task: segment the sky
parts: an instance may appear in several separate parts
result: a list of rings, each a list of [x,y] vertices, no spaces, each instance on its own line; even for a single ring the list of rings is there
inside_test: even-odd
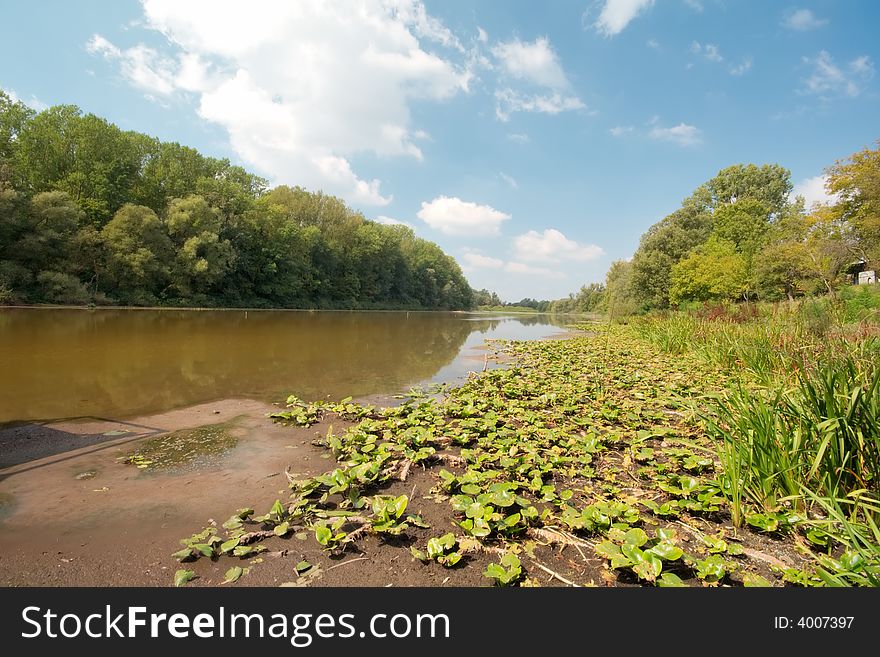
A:
[[[824,199],[823,169],[880,139],[880,85],[878,79],[880,3],[870,0],[756,1],[734,0],[556,0],[551,3],[486,0],[239,1],[231,0],[103,0],[19,2],[4,1],[0,26],[0,87],[35,108],[71,103],[121,126],[194,147],[208,155],[228,158],[276,184],[298,185],[338,196],[372,220],[406,224],[457,259],[473,287],[494,290],[505,300],[560,298],[589,283],[602,281],[611,261],[632,257],[642,233],[721,169],[736,163],[778,163],[790,169],[795,190],[810,203]]]

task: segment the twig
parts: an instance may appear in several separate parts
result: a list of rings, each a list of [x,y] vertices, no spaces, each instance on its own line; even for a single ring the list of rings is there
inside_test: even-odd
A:
[[[464,467],[467,463],[465,459],[459,456],[451,454],[434,454],[432,458],[439,461],[444,464],[453,467]]]
[[[357,557],[359,558],[354,558],[341,563],[337,564],[325,569],[325,572],[349,564],[359,561],[367,560],[370,557]]]
[[[267,538],[277,535],[272,531],[256,531],[254,532],[247,533],[238,538],[238,545],[246,545]]]
[[[413,463],[412,459],[404,459],[401,467],[398,473],[397,478],[401,481],[406,481],[411,467]]]
[[[546,567],[536,561],[532,560],[533,564],[548,574],[562,582],[572,587],[579,588],[581,586],[563,577],[557,573]]]

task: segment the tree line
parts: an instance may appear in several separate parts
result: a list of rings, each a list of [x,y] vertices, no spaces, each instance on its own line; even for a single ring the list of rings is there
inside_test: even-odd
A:
[[[778,165],[739,164],[726,168],[694,191],[676,210],[646,230],[632,259],[619,260],[611,264],[604,284],[585,285],[579,292],[549,305],[552,312],[585,312],[600,310],[622,315],[703,302],[777,300],[830,293],[853,281],[854,274],[865,269],[880,269],[880,141],[875,149],[866,148],[826,169],[826,186],[832,200],[806,208],[802,197],[791,198],[790,171]]]
[[[0,91],[0,303],[29,303],[226,306],[305,308],[392,308],[465,309],[473,306],[473,292],[455,260],[433,243],[416,237],[409,227],[382,225],[369,220],[334,197],[284,185],[269,189],[267,181],[225,160],[208,157],[191,148],[126,130],[68,104],[36,112]]]

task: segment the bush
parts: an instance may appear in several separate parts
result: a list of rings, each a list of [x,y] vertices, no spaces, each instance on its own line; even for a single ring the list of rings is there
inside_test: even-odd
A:
[[[88,291],[81,281],[73,276],[59,272],[51,271],[42,271],[37,276],[37,281],[42,299],[51,303],[78,305],[83,305],[89,302],[90,296]]]

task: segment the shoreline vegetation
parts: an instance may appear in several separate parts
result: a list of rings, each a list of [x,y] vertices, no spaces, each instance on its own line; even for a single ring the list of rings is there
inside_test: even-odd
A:
[[[877,310],[852,322],[833,300],[823,300],[825,316],[803,304],[731,307],[710,314],[677,313],[632,319],[628,324],[580,324],[594,335],[558,341],[508,342],[497,345],[513,359],[508,367],[475,374],[461,386],[409,397],[398,407],[380,408],[351,402],[309,402],[290,397],[286,409],[271,416],[278,423],[317,429],[326,436],[317,442],[337,461],[325,473],[304,477],[288,473],[289,491],[267,510],[239,507],[221,526],[209,525],[183,540],[174,584],[247,582],[250,571],[263,567],[261,554],[287,557],[292,585],[320,585],[322,573],[341,560],[393,553],[396,567],[412,571],[413,581],[435,581],[444,571],[451,580],[500,585],[659,586],[877,586],[880,582],[880,321]]]
[[[457,262],[433,243],[418,237],[405,225],[384,225],[370,220],[335,197],[281,185],[270,189],[266,180],[224,160],[203,156],[197,150],[121,128],[71,105],[59,105],[37,112],[0,91],[0,278],[0,306],[31,301],[79,305],[304,307],[319,308],[469,309],[474,295]]]

